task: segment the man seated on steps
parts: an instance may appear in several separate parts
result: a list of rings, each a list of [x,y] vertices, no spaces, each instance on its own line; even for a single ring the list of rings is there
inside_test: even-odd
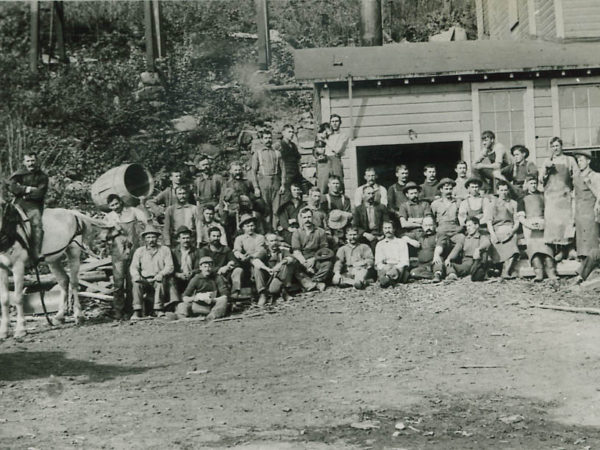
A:
[[[399,238],[395,237],[393,224],[390,220],[383,223],[383,230],[384,238],[377,243],[375,254],[375,267],[377,271],[381,288],[386,288],[399,282],[404,283],[408,282],[409,272],[409,253],[408,244],[416,247],[420,246],[418,242],[406,236]]]
[[[239,266],[233,269],[232,276],[232,298],[238,298],[241,290],[243,278],[249,279],[253,270],[253,260],[256,259],[264,258],[266,250],[265,248],[266,244],[264,236],[255,232],[256,228],[256,219],[251,215],[246,214],[240,218],[240,227],[244,233],[236,237],[233,251],[235,256],[239,262]]]
[[[347,243],[339,248],[336,255],[336,261],[334,265],[332,284],[342,287],[353,286],[357,289],[364,289],[368,284],[367,280],[369,272],[373,270],[374,260],[373,252],[367,244],[358,242],[359,234],[357,227],[349,227],[346,231],[346,235]]]
[[[226,315],[228,306],[228,302],[229,290],[223,279],[214,272],[212,258],[205,256],[199,260],[199,268],[200,272],[194,276],[183,294],[183,301],[176,306],[176,313],[179,318],[206,315],[208,320],[220,318]]]
[[[133,256],[130,268],[130,273],[133,284],[133,313],[131,320],[141,319],[146,295],[152,296],[154,313],[158,317],[164,316],[163,306],[169,285],[168,277],[173,274],[174,268],[171,250],[166,246],[158,245],[158,239],[161,233],[150,223],[141,235],[145,245],[138,248]]]
[[[486,273],[487,250],[491,247],[491,242],[487,236],[483,236],[479,233],[480,221],[475,217],[471,217],[466,220],[466,235],[460,234],[456,236],[456,243],[445,261],[448,281],[455,280],[459,277],[470,276],[472,281],[484,281]]]
[[[406,235],[419,242],[418,253],[417,251],[418,265],[410,271],[411,278],[420,279],[434,280],[434,282],[441,282],[444,274],[444,267],[443,254],[448,245],[447,239],[441,236],[437,235],[436,230],[435,222],[432,215],[423,217],[420,230],[414,230]]]
[[[334,254],[328,247],[328,242],[326,233],[323,229],[315,227],[313,220],[313,212],[310,208],[305,208],[300,211],[300,228],[292,233],[291,246],[293,251],[293,255],[299,263],[297,277],[303,288],[307,291],[317,288],[321,291],[324,291],[331,275]]]
[[[274,303],[280,295],[285,302],[291,298],[288,292],[294,278],[297,266],[297,262],[289,250],[280,246],[281,238],[277,235],[269,232],[265,237],[267,245],[266,251],[263,257],[253,259],[252,262],[254,267],[253,271],[256,289],[259,294],[258,306],[263,306],[270,300]]]

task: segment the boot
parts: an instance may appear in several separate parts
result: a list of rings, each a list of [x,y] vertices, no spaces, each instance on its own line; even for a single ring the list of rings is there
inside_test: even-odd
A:
[[[556,270],[556,266],[555,262],[552,258],[547,256],[544,260],[544,265],[547,277],[551,280],[555,280],[559,278],[558,277]]]
[[[540,256],[536,255],[531,261],[535,276],[534,281],[535,282],[539,282],[543,281],[544,277],[544,266]]]

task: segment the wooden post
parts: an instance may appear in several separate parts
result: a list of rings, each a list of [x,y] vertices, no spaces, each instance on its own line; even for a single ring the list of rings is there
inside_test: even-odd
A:
[[[33,73],[37,73],[38,69],[39,47],[39,4],[38,0],[31,0],[30,17],[30,71]]]
[[[64,18],[64,10],[63,1],[53,1],[53,12],[55,16],[56,22],[57,55],[59,61],[64,63],[68,63],[69,59],[67,58],[65,44],[64,31],[65,27]]]
[[[350,139],[351,141],[355,138],[354,129],[353,106],[353,79],[351,75],[348,75],[348,93],[349,111]]]
[[[160,4],[160,0],[152,0],[153,19],[154,29],[154,36],[156,48],[156,57],[161,58],[165,56],[164,45],[164,36],[161,27],[162,21]]]
[[[153,7],[152,0],[144,0],[144,14],[146,49],[146,70],[149,72],[155,72],[155,64],[156,52],[154,34]]]
[[[258,58],[259,69],[266,70],[269,68],[271,56],[269,31],[268,10],[268,5],[267,0],[255,0],[255,4],[257,16]]]

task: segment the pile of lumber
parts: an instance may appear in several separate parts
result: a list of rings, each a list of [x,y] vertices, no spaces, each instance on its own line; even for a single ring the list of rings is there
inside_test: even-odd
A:
[[[82,304],[93,303],[88,306],[110,306],[113,300],[112,291],[112,267],[110,258],[100,258],[90,257],[82,262],[79,272],[79,294]],[[49,313],[58,311],[61,299],[61,292],[53,275],[49,274],[40,275],[40,283],[38,284],[35,274],[27,274],[25,278],[25,287],[23,299],[25,314],[43,314],[43,308],[41,302],[40,290],[44,290],[44,300]],[[10,278],[10,290],[14,290],[13,278]]]

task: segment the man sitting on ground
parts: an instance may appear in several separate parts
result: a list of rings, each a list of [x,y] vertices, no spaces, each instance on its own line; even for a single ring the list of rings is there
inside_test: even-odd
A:
[[[190,317],[202,315],[206,315],[208,320],[216,319],[225,316],[227,312],[229,291],[227,286],[222,278],[217,276],[213,270],[213,263],[211,257],[203,256],[199,262],[199,273],[194,276],[183,294],[183,301],[177,305],[176,310],[177,317]]]
[[[404,283],[408,282],[409,272],[409,253],[408,244],[416,247],[420,246],[418,242],[406,236],[399,238],[395,237],[393,223],[390,221],[384,221],[383,226],[384,239],[377,243],[375,254],[375,267],[377,271],[381,288],[386,288],[399,282]]]
[[[487,252],[491,245],[489,238],[486,236],[482,236],[479,232],[480,223],[476,217],[471,217],[466,220],[466,235],[458,235],[456,243],[445,261],[448,280],[455,280],[459,277],[470,275],[472,281],[484,281],[486,274],[486,270]]]
[[[290,299],[289,291],[295,274],[297,261],[292,255],[289,250],[285,249],[280,246],[280,237],[272,233],[265,235],[267,246],[266,251],[263,258],[256,258],[252,260],[254,268],[254,276],[256,288],[259,295],[258,306],[264,306],[270,298],[273,303],[280,295],[285,302]]]
[[[133,256],[130,268],[130,273],[133,284],[133,314],[130,320],[136,320],[142,318],[142,313],[144,309],[145,295],[153,295],[153,310],[157,317],[164,316],[163,307],[169,284],[168,278],[174,271],[172,255],[169,248],[158,244],[160,233],[153,225],[149,224],[141,235],[144,240],[145,245],[137,249]]]
[[[433,216],[429,215],[422,218],[421,229],[413,231],[407,235],[420,243],[417,251],[418,265],[410,271],[411,278],[418,279],[434,280],[434,282],[440,282],[444,274],[444,263],[442,255],[448,245],[446,239],[437,235],[435,223]]]
[[[325,290],[327,281],[329,281],[333,264],[333,253],[328,247],[327,235],[323,229],[315,227],[312,219],[313,215],[312,210],[305,208],[300,213],[300,219],[301,227],[293,233],[291,241],[293,255],[299,263],[299,269],[297,277],[305,290],[310,291],[316,287],[321,291]]]
[[[346,235],[347,243],[339,248],[336,255],[336,261],[334,265],[332,284],[342,287],[352,286],[360,290],[365,288],[368,284],[367,279],[369,272],[373,269],[374,259],[373,253],[370,247],[366,244],[358,242],[359,232],[356,227],[349,227],[346,231]]]

